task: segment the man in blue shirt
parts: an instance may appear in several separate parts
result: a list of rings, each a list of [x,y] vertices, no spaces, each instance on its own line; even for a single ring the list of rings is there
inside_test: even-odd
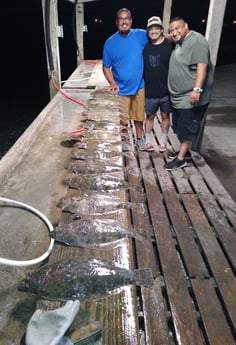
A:
[[[103,52],[103,72],[105,77],[110,85],[107,91],[117,91],[118,95],[124,97],[126,109],[130,120],[133,120],[136,132],[136,144],[139,150],[146,150],[143,135],[143,121],[145,120],[144,101],[145,97],[144,92],[143,65],[143,60],[142,53],[145,46],[148,41],[145,29],[132,29],[132,18],[130,10],[123,8],[118,11],[116,17],[116,23],[118,31],[107,39],[104,45]]]

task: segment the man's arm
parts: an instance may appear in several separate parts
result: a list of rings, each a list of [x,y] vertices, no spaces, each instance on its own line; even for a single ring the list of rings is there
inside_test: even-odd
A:
[[[198,63],[197,66],[196,74],[196,78],[194,86],[194,88],[201,89],[203,85],[207,75],[207,71],[208,65],[204,63]],[[198,92],[192,91],[190,94],[190,104],[195,104],[199,101],[201,93],[202,92]]]
[[[202,88],[203,85],[206,78],[207,73],[207,69],[208,65],[204,63],[198,63],[197,66],[196,77],[195,86],[193,87],[198,88]]]
[[[108,88],[108,91],[119,91],[119,88],[115,81],[113,77],[111,68],[110,68],[103,66],[103,73],[106,79],[110,85]]]

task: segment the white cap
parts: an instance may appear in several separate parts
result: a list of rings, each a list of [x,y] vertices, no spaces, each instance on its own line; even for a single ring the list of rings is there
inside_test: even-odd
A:
[[[163,27],[162,22],[160,18],[161,17],[154,16],[150,18],[149,18],[147,22],[147,29],[148,29],[152,26],[158,26]]]

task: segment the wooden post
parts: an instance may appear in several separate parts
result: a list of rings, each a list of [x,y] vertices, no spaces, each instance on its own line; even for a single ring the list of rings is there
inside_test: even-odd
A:
[[[211,60],[214,68],[216,65],[218,52],[220,39],[222,31],[224,16],[227,0],[211,0],[210,3],[208,15],[206,31],[205,36],[209,43],[211,56]]]
[[[163,19],[162,17],[164,32],[165,35],[169,34],[168,33],[169,22],[170,20],[171,14],[172,0],[164,0]]]
[[[79,51],[76,53],[78,53],[77,60],[77,64],[78,66],[82,60],[83,62],[84,58],[84,47],[83,32],[85,32],[87,31],[87,27],[88,26],[84,25],[84,3],[97,1],[95,0],[79,0],[77,1],[76,14],[76,36],[78,48]],[[75,0],[71,0],[69,1],[75,2]]]
[[[208,41],[210,49],[211,60],[213,67],[213,71],[216,65],[219,46],[220,39],[223,25],[224,14],[227,0],[211,0],[210,2],[208,14],[207,24],[205,36]],[[202,118],[201,126],[198,137],[192,146],[192,149],[198,152],[200,152],[203,137],[204,133],[205,125],[207,115],[207,111],[203,119]]]
[[[76,7],[76,34],[78,50],[77,53],[77,65],[81,64],[80,63],[84,58],[84,49],[83,32],[85,31],[84,20],[84,4],[79,2]]]
[[[48,73],[49,77],[51,76],[52,68],[50,65],[50,59],[49,54],[52,54],[51,59],[53,63],[53,76],[55,81],[60,88],[61,82],[60,63],[59,46],[58,37],[62,37],[62,29],[58,25],[58,17],[57,4],[57,0],[50,0],[50,18],[46,18],[46,9],[45,11],[46,0],[42,0],[42,6],[44,23],[44,27],[46,47],[47,57]],[[57,92],[53,86],[50,81],[49,89],[50,87],[50,98],[52,98]],[[46,29],[46,21],[47,21],[49,25]],[[47,32],[48,28],[50,30]],[[50,47],[47,45],[50,44]]]

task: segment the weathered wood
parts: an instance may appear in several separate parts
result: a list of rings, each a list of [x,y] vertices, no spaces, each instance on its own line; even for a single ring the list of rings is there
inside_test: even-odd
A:
[[[236,269],[236,250],[235,252],[236,244],[236,238],[234,230],[225,216],[225,212],[219,206],[216,199],[207,186],[203,177],[195,168],[192,167],[188,169],[187,168],[186,172],[192,185],[198,193],[198,197],[204,210],[203,210],[212,226],[219,241],[224,248],[230,261],[232,266]]]
[[[235,277],[231,269],[228,262],[217,241],[216,237],[209,224],[206,217],[201,211],[199,204],[195,197],[191,195],[183,195],[183,201],[197,235],[205,257],[213,276],[215,280],[221,296],[226,307],[228,315],[231,319],[232,324],[236,327],[236,293],[235,295],[236,287],[236,282]]]
[[[198,155],[198,159],[193,159],[196,165],[198,170],[201,174],[203,179],[205,180],[210,192],[214,195],[218,203],[221,207],[226,216],[233,227],[236,227],[236,214],[235,203],[227,192],[214,173],[207,164],[203,157],[199,156]]]
[[[146,206],[145,194],[131,190],[129,191],[130,197],[130,201],[139,203],[143,203],[145,206],[145,213],[141,214],[135,211],[136,210],[131,210],[133,227],[134,227],[139,235],[143,236],[143,240],[141,239],[135,239],[136,260],[139,268],[151,267],[154,276],[159,275],[159,268],[153,252],[152,237],[151,228]],[[127,173],[128,182],[136,186],[143,188],[141,181],[141,175],[136,176],[136,175],[132,173],[132,170],[130,170],[131,173]],[[127,157],[126,161],[127,167],[130,169],[134,168],[137,169],[136,171],[139,171],[138,167],[136,159],[128,159]]]
[[[204,327],[210,344],[218,345],[227,344],[234,344],[234,341],[232,333],[226,320],[226,317],[222,308],[222,306],[216,294],[215,289],[213,285],[211,280],[205,279],[193,279],[191,281],[195,295],[201,315]]]
[[[115,294],[95,302],[82,302],[84,312],[77,316],[77,325],[88,324],[99,322],[102,326],[102,337],[105,344],[137,344],[141,341],[153,345],[165,344],[170,345],[220,344],[223,339],[230,343],[233,339],[232,329],[235,325],[235,298],[234,294],[235,282],[232,270],[234,259],[234,243],[235,239],[231,223],[220,206],[217,197],[221,198],[222,204],[224,191],[219,188],[214,195],[209,187],[212,175],[206,169],[207,179],[204,178],[204,171],[200,156],[195,155],[187,168],[171,172],[164,170],[163,165],[168,160],[167,154],[138,152],[133,145],[135,134],[127,129],[128,141],[134,154],[124,156],[124,172],[120,174],[133,186],[139,187],[139,191],[133,189],[117,193],[123,200],[145,204],[145,213],[141,214],[134,210],[126,210],[117,218],[127,226],[134,228],[138,236],[134,239],[123,239],[120,244],[104,251],[81,248],[60,248],[57,244],[51,259],[52,263],[57,258],[80,257],[86,258],[99,257],[120,264],[125,261],[132,268],[151,268],[155,281],[152,288],[137,288],[133,286],[125,287],[119,294]],[[156,120],[152,140],[157,151],[160,132],[160,123]],[[178,149],[178,142],[174,134],[170,133],[169,148]],[[76,195],[77,191],[68,189],[69,196]],[[63,214],[62,221],[67,221],[68,215]],[[127,305],[132,318],[127,313]],[[231,221],[234,214],[231,210]],[[227,210],[227,202],[223,205]]]
[[[216,66],[218,51],[220,40],[223,24],[224,16],[227,0],[211,0],[210,3],[207,21],[206,36],[206,38],[209,42],[211,58],[211,61],[214,67]]]
[[[172,335],[171,337],[170,331],[168,325],[168,321],[169,317],[166,302],[163,296],[162,289],[163,282],[161,277],[156,277],[154,285],[151,289],[142,288],[142,297],[143,309],[145,324],[146,344],[151,345],[163,345],[161,344],[170,345],[174,345],[174,340]]]
[[[179,246],[180,254],[184,261],[183,264],[188,272],[188,275],[198,277],[208,276],[208,273],[198,248],[194,234],[192,230],[191,225],[188,220],[186,212],[183,207],[181,197],[176,191],[174,186],[171,182],[170,178],[170,174],[159,173],[161,169],[160,165],[163,164],[157,158],[154,163],[156,167],[158,178],[163,191],[163,198],[164,198],[166,213],[167,211],[166,217],[169,216],[172,229],[173,233],[176,238],[177,245]],[[179,176],[177,187],[182,184],[182,176]],[[166,188],[166,181],[168,178],[170,180],[170,184],[168,188]]]
[[[149,210],[156,238],[157,248],[158,253],[162,270],[163,277],[166,284],[166,291],[170,305],[173,323],[176,336],[179,340],[180,344],[204,344],[204,342],[198,327],[196,317],[196,311],[194,310],[192,301],[188,291],[188,286],[185,275],[176,245],[175,239],[173,237],[170,224],[167,217],[161,195],[153,187],[148,189],[147,198],[151,195],[149,194],[154,193],[156,198],[156,202],[154,205],[149,202]],[[184,324],[179,320],[185,320],[185,324]],[[154,176],[152,185],[154,185]]]

